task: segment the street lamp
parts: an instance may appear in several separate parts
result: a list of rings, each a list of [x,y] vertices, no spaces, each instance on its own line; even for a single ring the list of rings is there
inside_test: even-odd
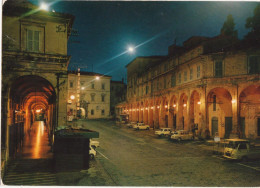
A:
[[[98,76],[96,76],[96,80],[99,80],[101,78]]]
[[[74,94],[73,96],[72,94],[70,97],[71,100],[74,100],[75,98]]]

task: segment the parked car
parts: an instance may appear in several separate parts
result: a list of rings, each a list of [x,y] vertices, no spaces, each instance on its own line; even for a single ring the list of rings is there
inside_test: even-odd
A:
[[[94,159],[94,158],[96,155],[96,151],[91,145],[89,148],[89,159]]]
[[[138,123],[135,122],[131,122],[126,125],[128,128],[134,128],[132,127]]]
[[[160,130],[156,131],[155,132],[156,135],[161,136],[167,136],[171,135],[172,129],[170,128],[160,128]]]
[[[91,146],[95,149],[97,147],[99,147],[99,141],[94,140],[90,139],[90,146]]]
[[[258,147],[254,147],[250,146],[250,144],[248,140],[244,139],[227,139],[228,144],[224,146],[224,155],[222,155],[226,158],[236,160],[241,160],[246,161],[250,159],[260,159],[260,148]]]
[[[138,123],[132,127],[135,129],[138,130],[144,129],[142,130],[149,130],[150,128],[150,126],[148,125],[143,124],[145,123]]]
[[[176,132],[172,133],[171,138],[173,140],[179,140],[177,141],[186,140],[193,140],[194,138],[193,133],[190,132],[185,130],[177,130],[179,131],[174,131]]]

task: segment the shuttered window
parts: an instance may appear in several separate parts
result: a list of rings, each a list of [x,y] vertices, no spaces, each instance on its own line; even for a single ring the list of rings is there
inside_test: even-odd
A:
[[[171,77],[171,87],[174,87],[176,84],[176,76],[173,74]]]
[[[249,74],[259,74],[260,72],[260,56],[251,56],[249,59]]]
[[[39,52],[40,48],[39,45],[40,47],[40,41],[39,43],[40,35],[40,31],[27,30],[27,51],[38,52]]]
[[[215,63],[215,77],[222,77],[223,75],[222,65],[222,61],[218,61],[216,62]]]

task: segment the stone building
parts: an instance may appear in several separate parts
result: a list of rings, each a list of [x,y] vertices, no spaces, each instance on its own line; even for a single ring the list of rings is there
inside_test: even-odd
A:
[[[70,72],[68,75],[68,100],[67,111],[69,116],[73,115],[73,119],[93,119],[106,118],[110,118],[110,83],[111,77],[106,75],[90,72],[86,72],[74,73]]]
[[[2,170],[9,158],[14,158],[19,150],[23,137],[27,136],[27,132],[34,121],[38,117],[45,120],[50,140],[52,140],[55,127],[66,125],[67,111],[66,113],[67,90],[67,66],[71,58],[67,54],[67,43],[71,32],[74,16],[56,12],[51,12],[40,10],[39,8],[25,0],[18,1],[14,0],[7,0],[3,6],[3,35],[2,40],[3,44],[2,63],[2,95],[1,132],[1,148]]]
[[[110,108],[111,116],[115,118],[116,114],[115,109],[116,105],[125,101],[126,101],[126,95],[127,87],[125,83],[124,84],[124,80],[120,81],[112,81],[111,79],[110,94]]]
[[[221,36],[211,38],[205,37],[192,37],[183,43],[183,46],[179,46],[173,45],[168,48],[168,56],[160,57],[138,57],[127,65],[127,102],[117,106],[120,112],[129,114],[130,121],[142,121],[154,128],[165,127],[170,127],[176,130],[183,129],[192,131],[197,128],[197,134],[202,137],[212,136],[213,138],[217,133],[222,138],[238,137],[243,138],[260,138],[260,82],[259,78],[260,68],[260,47],[253,47],[243,46],[241,42],[234,38]]]

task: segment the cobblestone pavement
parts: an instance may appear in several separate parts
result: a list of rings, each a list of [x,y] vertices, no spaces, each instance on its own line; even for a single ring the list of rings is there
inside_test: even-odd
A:
[[[100,136],[99,140],[100,146],[97,150],[97,156],[91,163],[91,168],[87,171],[82,171],[77,175],[78,179],[72,183],[67,182],[66,185],[80,185],[84,186],[88,185],[109,186],[231,186],[235,187],[246,186],[260,186],[259,174],[260,161],[256,161],[244,163],[236,162],[225,160],[220,156],[214,155],[212,153],[213,146],[207,146],[203,141],[172,142],[165,138],[159,138],[154,135],[154,130],[145,131],[138,131],[128,128],[123,125],[117,125],[111,121],[96,121],[81,121],[77,125],[100,132]],[[59,179],[66,179],[66,175],[62,174]]]

